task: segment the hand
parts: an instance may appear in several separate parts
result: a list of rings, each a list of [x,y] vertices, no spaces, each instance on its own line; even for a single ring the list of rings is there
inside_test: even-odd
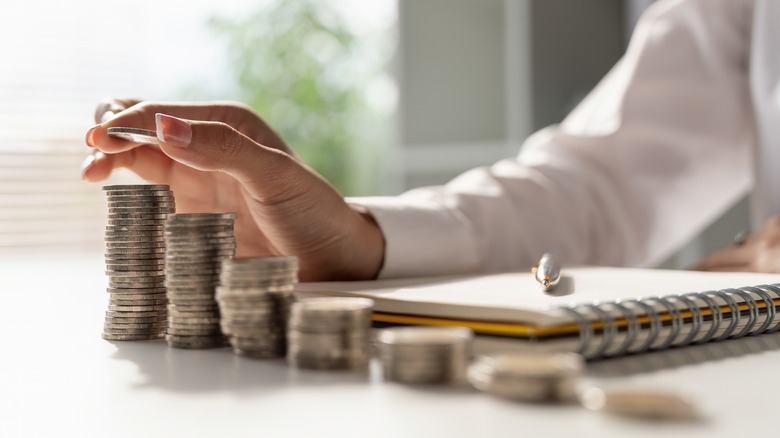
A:
[[[235,231],[238,257],[292,255],[299,257],[301,281],[374,279],[382,265],[384,242],[379,227],[368,213],[348,204],[330,184],[296,157],[280,137],[249,108],[239,104],[221,102],[200,104],[141,102],[130,100],[116,100],[99,105],[94,119],[101,123],[89,130],[86,142],[100,151],[87,157],[82,168],[82,178],[93,183],[106,179],[115,168],[125,167],[152,183],[170,185],[176,196],[177,212],[237,212]],[[115,126],[156,130],[160,145],[139,144],[108,136],[107,128]]]
[[[734,271],[780,273],[780,216],[774,216],[765,223],[760,230],[747,236],[746,240],[740,244],[734,244],[717,251],[695,265],[692,269],[707,271]]]

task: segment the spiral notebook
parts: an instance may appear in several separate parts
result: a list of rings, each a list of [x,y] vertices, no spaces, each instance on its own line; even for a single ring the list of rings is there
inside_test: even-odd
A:
[[[301,283],[295,288],[298,296],[358,296],[372,298],[376,301],[374,319],[377,325],[413,325],[464,326],[472,328],[478,335],[498,341],[520,341],[516,345],[560,351],[577,351],[590,359],[662,349],[776,331],[780,329],[780,274],[724,273],[595,267],[578,267],[564,270],[561,283],[552,293],[545,293],[534,280],[531,273],[513,273],[468,277],[443,277],[351,282]]]

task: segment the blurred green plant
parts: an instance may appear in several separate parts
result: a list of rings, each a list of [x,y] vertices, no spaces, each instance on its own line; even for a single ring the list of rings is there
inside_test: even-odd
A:
[[[376,189],[378,182],[378,164],[383,138],[387,137],[388,118],[378,113],[368,105],[364,95],[364,86],[375,76],[383,71],[387,60],[373,61],[364,59],[365,45],[353,31],[332,1],[312,0],[276,0],[258,7],[255,11],[241,18],[211,18],[209,25],[227,41],[227,51],[238,89],[238,98],[252,107],[278,131],[306,162],[324,176],[343,193],[349,195],[370,193]]]

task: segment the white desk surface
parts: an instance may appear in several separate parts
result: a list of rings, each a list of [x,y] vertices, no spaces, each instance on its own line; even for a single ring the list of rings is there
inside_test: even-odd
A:
[[[101,257],[78,256],[45,258],[22,256],[0,260],[0,274],[4,311],[2,316],[3,352],[0,362],[0,437],[34,436],[187,437],[365,436],[378,437],[580,437],[704,437],[777,436],[778,420],[776,394],[780,394],[780,380],[775,377],[780,361],[780,337],[769,335],[702,346],[682,357],[667,353],[649,354],[626,360],[604,361],[588,368],[593,380],[606,385],[636,385],[684,390],[694,397],[705,413],[704,421],[692,423],[658,423],[611,417],[574,406],[532,405],[501,400],[465,389],[418,388],[383,382],[375,363],[367,373],[302,371],[289,368],[283,360],[254,360],[234,356],[229,349],[194,351],[168,349],[164,342],[107,342],[100,338],[107,297]],[[639,369],[634,375],[612,370]],[[659,369],[647,371],[648,364],[661,364]]]

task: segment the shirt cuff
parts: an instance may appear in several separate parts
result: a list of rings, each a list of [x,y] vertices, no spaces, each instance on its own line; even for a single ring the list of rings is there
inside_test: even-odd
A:
[[[431,199],[426,196],[422,199],[404,195],[391,197],[369,197],[347,198],[347,202],[363,206],[372,214],[383,233],[385,241],[384,264],[377,278],[393,278],[477,273],[480,267],[480,259],[472,228],[467,218],[458,210],[446,207],[441,200]]]

